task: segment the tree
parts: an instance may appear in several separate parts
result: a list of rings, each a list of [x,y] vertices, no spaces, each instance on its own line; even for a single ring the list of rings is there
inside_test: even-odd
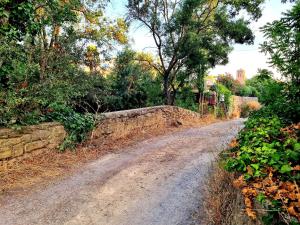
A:
[[[156,96],[160,94],[160,86],[157,87],[155,80],[154,73],[153,75],[152,70],[145,61],[150,61],[151,56],[140,53],[135,52],[128,47],[118,54],[115,62],[115,66],[113,70],[111,75],[112,79],[112,88],[115,92],[111,94],[113,94],[115,103],[115,110],[138,108],[139,107],[145,107],[154,100],[158,100]],[[154,89],[158,93],[153,93],[150,89]]]
[[[300,1],[297,0],[291,10],[287,11],[280,20],[277,20],[267,24],[262,29],[267,40],[262,44],[261,48],[263,52],[269,55],[269,61],[271,65],[275,66],[284,78],[284,84],[281,93],[277,93],[279,99],[280,99],[278,111],[284,112],[285,116],[291,120],[291,121],[298,122],[300,117],[299,115],[300,109],[300,41]]]
[[[263,43],[261,47],[263,52],[270,55],[269,61],[271,65],[276,67],[282,74],[286,78],[292,82],[299,85],[300,81],[300,1],[296,1],[296,3],[291,10],[283,14],[283,18],[279,20],[274,21],[265,25],[262,29],[267,40]]]
[[[37,32],[36,26],[34,19],[34,5],[32,1],[26,0],[21,0],[17,1],[11,0],[4,0],[0,2],[0,36],[7,36],[10,38],[15,39],[22,40],[27,32],[33,33]]]
[[[154,66],[163,77],[164,95],[166,104],[172,104],[174,96],[172,96],[172,86],[179,71],[183,70],[187,77],[194,73],[198,73],[200,78],[203,77],[204,71],[218,63],[226,63],[228,52],[231,50],[230,45],[233,43],[252,43],[254,38],[252,33],[248,26],[249,22],[243,19],[237,19],[236,17],[242,9],[248,12],[254,20],[259,18],[261,14],[259,6],[264,0],[238,1],[204,0],[187,0],[183,1],[171,0],[156,0],[152,1],[134,0],[129,0],[128,3],[129,14],[130,18],[139,21],[149,30],[153,37],[160,62],[159,66]]]
[[[240,83],[233,78],[231,74],[227,74],[223,75],[219,75],[217,78],[218,83],[221,83],[222,84],[234,94],[236,94],[241,87]]]
[[[97,91],[106,97],[105,83],[103,79],[97,79],[96,74],[88,76],[83,67],[87,64],[94,72],[101,62],[109,58],[111,51],[116,44],[124,44],[127,40],[127,25],[123,19],[111,20],[104,15],[105,0],[89,0],[85,1],[77,0],[5,0],[0,3],[0,95],[0,126],[5,126],[13,124],[31,124],[50,119],[46,116],[56,110],[72,109],[82,112],[82,107],[77,105],[85,102],[94,103],[93,92]],[[87,47],[92,44],[96,49]]]

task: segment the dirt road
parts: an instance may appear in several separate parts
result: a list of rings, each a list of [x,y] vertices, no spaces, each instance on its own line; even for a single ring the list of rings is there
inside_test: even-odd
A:
[[[4,197],[0,203],[0,225],[44,225],[48,224],[85,225],[148,225],[157,224],[162,225],[193,224],[192,214],[201,204],[201,188],[204,184],[211,162],[218,152],[225,147],[243,125],[243,120],[234,120],[214,124],[199,128],[192,128],[170,134],[149,139],[127,148],[120,153],[110,154],[88,164],[74,174],[44,188],[38,188],[22,195],[16,194]]]

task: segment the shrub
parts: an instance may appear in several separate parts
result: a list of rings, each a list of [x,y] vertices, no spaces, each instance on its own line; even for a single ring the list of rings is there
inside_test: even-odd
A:
[[[284,124],[279,117],[270,115],[266,111],[262,113],[267,117],[263,118],[259,117],[261,112],[252,115],[245,124],[245,128],[239,133],[238,139],[232,142],[230,152],[225,167],[228,171],[235,172],[241,175],[234,183],[236,187],[241,188],[245,199],[246,211],[251,218],[256,218],[256,213],[252,206],[255,199],[259,202],[268,210],[263,220],[267,224],[299,224],[295,221],[300,220],[299,207],[300,196],[297,190],[300,179],[300,155],[299,132],[300,124],[296,124],[283,128]]]
[[[60,150],[63,151],[66,149],[73,149],[77,143],[80,143],[84,141],[87,137],[90,131],[93,129],[94,125],[94,119],[92,115],[90,114],[83,114],[75,112],[73,109],[65,105],[55,104],[49,105],[50,113],[45,116],[50,120],[57,121],[61,122],[64,126],[68,133],[68,135],[60,147]]]
[[[194,111],[198,112],[199,111],[199,107],[197,103],[196,102],[196,95],[192,92],[192,88],[188,87],[185,87],[181,89],[177,95],[177,97],[175,101],[175,105],[180,107],[188,109]]]

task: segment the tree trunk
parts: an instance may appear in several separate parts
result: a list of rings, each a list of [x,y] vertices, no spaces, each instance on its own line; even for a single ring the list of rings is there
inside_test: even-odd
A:
[[[177,91],[176,89],[173,89],[173,92],[171,96],[170,95],[171,100],[170,98],[171,105],[174,105],[175,103],[175,102]]]
[[[163,92],[164,96],[165,100],[164,98],[165,105],[172,105],[171,99],[171,95],[169,87],[169,76],[170,75],[166,74],[164,76],[164,88]]]

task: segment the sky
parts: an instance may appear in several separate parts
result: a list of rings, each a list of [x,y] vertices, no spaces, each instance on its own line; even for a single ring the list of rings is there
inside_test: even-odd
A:
[[[280,0],[267,0],[263,6],[262,16],[257,22],[252,22],[250,26],[253,31],[255,36],[255,40],[253,45],[243,45],[237,44],[233,45],[233,51],[229,55],[229,63],[226,65],[219,65],[208,72],[212,75],[224,74],[226,71],[235,77],[237,69],[243,68],[246,72],[247,79],[253,77],[259,68],[265,68],[273,71],[278,78],[280,77],[279,73],[273,68],[269,67],[267,56],[260,52],[259,47],[264,40],[263,35],[259,28],[269,22],[281,18],[282,13],[291,8],[292,3],[282,4]],[[134,23],[130,26],[129,33],[130,43],[133,49],[139,51],[154,52],[154,43],[152,37],[148,31],[140,26],[138,23]],[[114,18],[124,17],[126,10],[126,0],[111,0],[107,9],[107,16]]]

